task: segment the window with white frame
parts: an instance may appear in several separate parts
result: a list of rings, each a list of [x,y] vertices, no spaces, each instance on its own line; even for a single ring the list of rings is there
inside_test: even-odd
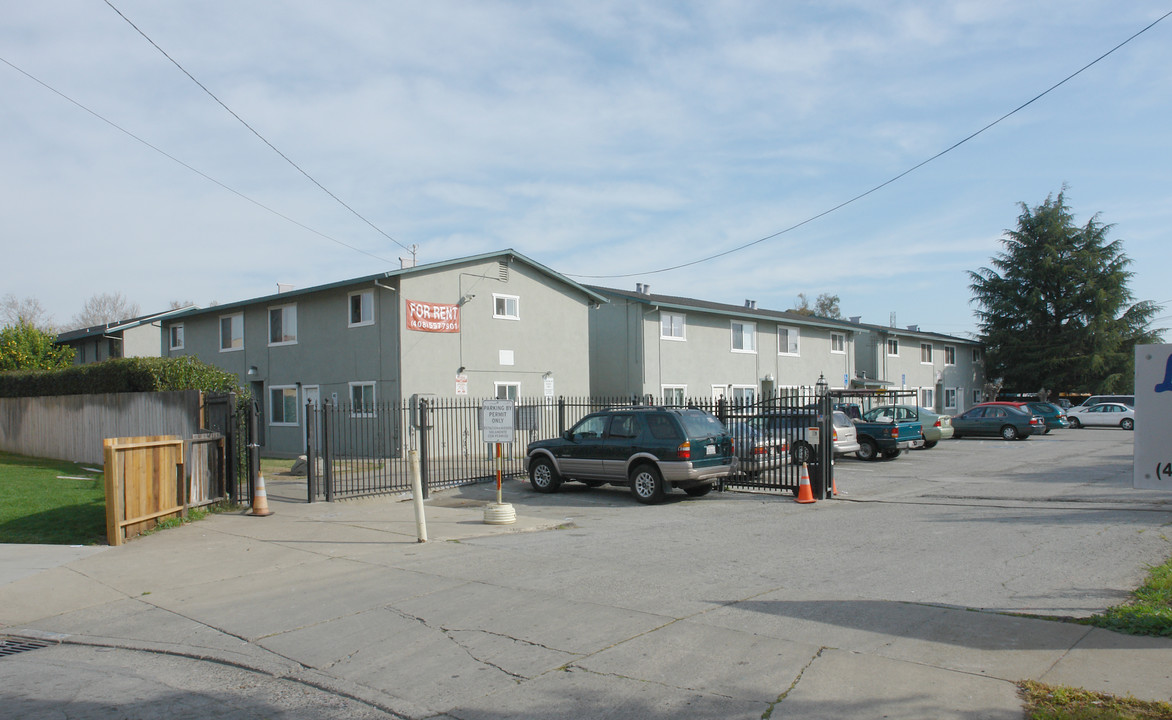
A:
[[[978,389],[974,389],[972,395],[972,400],[973,404],[980,404],[983,400],[983,395],[982,390]]]
[[[944,408],[947,410],[954,410],[958,407],[957,403],[958,397],[958,388],[945,388],[944,393]]]
[[[350,392],[351,412],[351,417],[374,417],[376,413],[376,401],[375,382],[361,381],[349,383]]]
[[[243,322],[243,313],[234,314],[220,317],[220,351],[224,352],[240,350],[244,349]]]
[[[185,328],[183,323],[177,323],[169,326],[169,346],[170,350],[179,350],[184,349],[184,332]]]
[[[981,352],[980,348],[973,347],[972,350],[972,362],[975,364],[981,362]]]
[[[845,354],[846,350],[846,342],[845,344],[846,336],[842,333],[831,333],[830,339],[831,341],[831,352],[838,354]]]
[[[356,327],[374,324],[374,295],[373,290],[364,290],[350,293],[348,297],[348,327]]]
[[[921,343],[920,347],[921,349],[921,364],[933,364],[933,346],[929,343]]]
[[[291,304],[269,308],[269,346],[295,344],[297,341],[297,309],[296,304]]]
[[[662,400],[665,406],[684,406],[686,402],[687,385],[663,385],[661,388]]]
[[[732,395],[731,400],[736,407],[745,407],[753,405],[756,400],[756,386],[738,386],[734,385],[732,388]]]
[[[899,357],[899,342],[898,338],[888,338],[886,342],[886,353],[888,357]]]
[[[797,327],[778,326],[777,330],[778,336],[778,353],[784,355],[798,356],[800,353],[800,331]]]
[[[930,409],[934,409],[934,390],[930,388],[922,388],[920,391],[920,406]]]
[[[685,340],[685,322],[686,318],[684,314],[661,311],[661,338],[673,340]]]
[[[495,392],[496,399],[503,399],[518,400],[520,392],[520,383],[514,382],[494,382]]]
[[[294,426],[298,424],[298,392],[296,386],[270,386],[269,424],[273,426]]]
[[[494,318],[500,319],[519,320],[519,297],[517,296],[498,294],[494,293]]]
[[[756,353],[755,330],[755,323],[731,320],[732,344],[732,350],[736,352]]]
[[[944,348],[944,364],[954,366],[956,365],[956,347],[946,345]]]

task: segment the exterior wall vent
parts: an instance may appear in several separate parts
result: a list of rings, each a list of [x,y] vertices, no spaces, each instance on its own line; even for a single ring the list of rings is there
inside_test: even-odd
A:
[[[508,282],[509,278],[509,266],[507,260],[501,259],[498,264],[498,279],[503,282]]]

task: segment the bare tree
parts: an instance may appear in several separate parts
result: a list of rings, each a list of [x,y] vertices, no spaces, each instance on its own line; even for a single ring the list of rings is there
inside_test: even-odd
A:
[[[791,311],[804,315],[812,315],[813,311],[810,307],[809,301],[805,293],[798,293],[795,306]]]
[[[194,301],[188,300],[172,300],[169,304],[169,309],[174,310],[183,308],[195,305]]]
[[[45,332],[53,332],[55,328],[51,317],[37,299],[32,297],[19,299],[12,294],[6,294],[0,302],[0,327],[17,326],[23,322]]]
[[[119,292],[109,293],[96,294],[86,301],[81,312],[73,317],[71,324],[74,329],[82,328],[111,323],[136,317],[141,313],[137,303],[132,303]]]

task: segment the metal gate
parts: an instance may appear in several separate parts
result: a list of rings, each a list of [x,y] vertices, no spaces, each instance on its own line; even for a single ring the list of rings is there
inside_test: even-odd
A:
[[[247,426],[238,411],[236,393],[203,393],[203,429],[224,435],[225,475],[224,481],[229,498],[236,503],[251,503],[251,489],[248,482],[243,482],[248,475],[246,471],[242,471],[241,459],[249,442],[243,429]]]

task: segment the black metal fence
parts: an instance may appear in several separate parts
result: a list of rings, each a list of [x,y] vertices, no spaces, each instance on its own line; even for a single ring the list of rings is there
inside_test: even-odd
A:
[[[479,422],[483,400],[459,397],[361,405],[323,403],[306,405],[308,462],[307,498],[308,502],[407,491],[411,488],[410,451],[417,451],[424,497],[430,490],[496,478],[497,466],[494,444],[486,440]],[[820,399],[828,404],[827,395],[810,388],[782,392],[758,403],[734,403],[723,399],[697,398],[666,403],[653,397],[599,398],[525,398],[515,401],[514,442],[501,444],[500,468],[503,476],[523,476],[525,448],[531,441],[560,435],[587,414],[605,408],[644,405],[674,404],[708,410],[728,425],[757,416],[773,413],[801,413],[803,418],[826,424],[819,437],[829,438],[829,413],[818,412]],[[791,453],[752,473],[739,473],[725,480],[724,486],[796,492],[800,479],[800,462],[791,461]],[[827,488],[831,485],[829,472],[823,484],[819,467],[831,468],[828,457],[817,444],[818,433],[802,431],[799,439],[813,448],[807,459],[813,477]]]

